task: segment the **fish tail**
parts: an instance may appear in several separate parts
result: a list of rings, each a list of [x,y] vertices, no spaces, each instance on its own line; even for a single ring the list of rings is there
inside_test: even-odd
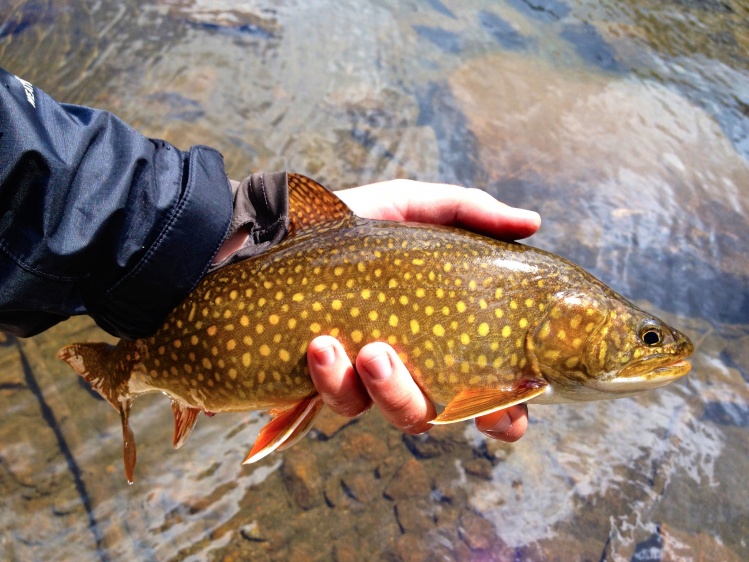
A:
[[[117,410],[120,414],[122,426],[124,443],[123,447],[125,470],[128,482],[132,484],[134,480],[134,472],[136,460],[136,451],[134,435],[129,426],[129,415],[132,401],[132,397],[129,393],[127,383],[130,376],[131,365],[118,360],[121,346],[115,346],[105,343],[79,343],[66,346],[57,352],[57,358],[69,364],[71,368],[90,384],[90,386]]]

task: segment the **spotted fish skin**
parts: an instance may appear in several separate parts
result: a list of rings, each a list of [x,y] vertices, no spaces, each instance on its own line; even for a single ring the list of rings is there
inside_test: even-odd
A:
[[[276,418],[261,435],[247,460],[254,460],[296,441],[310,427],[321,405],[306,368],[306,350],[311,338],[325,333],[340,339],[351,358],[368,342],[386,341],[395,348],[428,398],[447,407],[434,423],[447,423],[470,418],[525,401],[552,402],[612,398],[665,384],[690,370],[683,359],[693,352],[687,337],[625,300],[581,268],[553,254],[521,244],[495,240],[455,228],[358,218],[333,194],[303,176],[289,174],[291,225],[287,239],[261,256],[232,265],[207,276],[168,317],[154,337],[119,344],[109,352],[75,343],[59,353],[122,413],[125,432],[130,403],[137,395],[158,390],[172,397],[175,416],[175,445],[181,444],[194,426],[197,412],[272,410]]]

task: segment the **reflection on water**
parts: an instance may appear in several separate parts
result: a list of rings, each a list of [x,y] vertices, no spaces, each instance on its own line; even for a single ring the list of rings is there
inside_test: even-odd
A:
[[[546,222],[532,243],[570,257],[692,337],[698,347],[690,377],[645,396],[606,403],[532,408],[529,434],[514,446],[487,441],[467,423],[438,428],[421,437],[403,436],[373,412],[353,421],[326,414],[305,441],[250,468],[240,465],[262,422],[261,416],[224,415],[202,420],[182,450],[171,450],[171,409],[160,395],[137,401],[131,418],[140,451],[136,484],[127,488],[122,472],[120,427],[116,415],[51,358],[63,343],[103,337],[87,319],[74,319],[30,341],[0,341],[0,487],[2,493],[0,555],[7,560],[46,559],[460,560],[563,559],[620,560],[748,560],[749,319],[749,191],[749,13],[744,2],[510,0],[503,2],[317,0],[303,3],[178,0],[84,3],[74,0],[44,3],[10,0],[0,14],[0,64],[64,101],[111,109],[141,131],[184,147],[201,142],[221,149],[233,178],[255,170],[292,169],[339,188],[398,176],[475,185],[507,201],[539,210]]]

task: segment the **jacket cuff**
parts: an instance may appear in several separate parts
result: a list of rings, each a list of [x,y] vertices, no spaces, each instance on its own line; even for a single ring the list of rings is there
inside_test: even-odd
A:
[[[232,195],[221,154],[205,146],[193,146],[189,152],[186,184],[182,196],[161,233],[136,267],[106,292],[106,309],[102,315],[92,314],[97,323],[106,330],[120,337],[146,337],[156,331],[161,325],[165,316],[191,292],[206,272],[228,232],[232,216]]]

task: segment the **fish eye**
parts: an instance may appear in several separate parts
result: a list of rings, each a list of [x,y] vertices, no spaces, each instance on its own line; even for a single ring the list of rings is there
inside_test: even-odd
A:
[[[662,343],[663,337],[661,329],[659,325],[652,321],[646,321],[641,324],[639,331],[639,336],[642,342],[651,347],[656,346]]]

